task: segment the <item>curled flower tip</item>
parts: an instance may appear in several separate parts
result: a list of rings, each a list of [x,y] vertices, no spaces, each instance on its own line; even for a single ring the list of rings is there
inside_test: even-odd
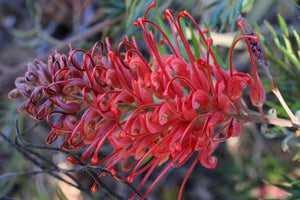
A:
[[[205,167],[209,169],[213,169],[216,168],[217,164],[217,158],[213,156],[207,155],[207,157],[205,156],[204,158],[200,158],[200,163]]]
[[[25,78],[28,82],[33,83],[37,81],[38,81],[38,75],[30,71],[29,71],[25,73]]]
[[[16,87],[20,87],[26,83],[26,81],[24,77],[17,77],[15,81],[15,85]]]
[[[21,91],[24,96],[28,98],[30,98],[32,92],[32,88],[26,85],[22,88],[22,90]]]
[[[22,95],[22,94],[18,88],[15,88],[9,92],[8,97],[10,99],[17,99],[23,96]]]

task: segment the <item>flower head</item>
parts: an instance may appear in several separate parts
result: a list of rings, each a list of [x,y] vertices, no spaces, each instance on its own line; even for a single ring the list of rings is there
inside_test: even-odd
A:
[[[81,157],[81,161],[86,161],[94,165],[103,165],[119,180],[131,182],[138,176],[145,175],[137,187],[140,190],[155,168],[163,165],[164,169],[145,193],[142,198],[148,194],[160,178],[172,167],[179,167],[189,160],[193,154],[197,154],[181,186],[179,199],[189,175],[198,162],[203,166],[211,169],[216,167],[217,159],[213,154],[218,145],[230,137],[238,136],[245,121],[234,118],[232,114],[248,113],[247,109],[242,105],[241,101],[243,90],[250,85],[250,95],[252,103],[256,106],[261,106],[264,101],[264,91],[255,70],[254,79],[248,74],[233,71],[232,61],[228,72],[220,67],[212,50],[213,39],[206,35],[207,31],[202,31],[188,12],[183,10],[175,20],[170,9],[165,12],[164,18],[169,22],[173,36],[169,38],[165,32],[156,24],[147,18],[147,13],[156,4],[151,4],[143,18],[139,18],[135,25],[143,30],[144,40],[147,47],[150,59],[146,59],[138,49],[134,37],[131,41],[127,38],[119,44],[117,51],[113,51],[109,39],[106,40],[107,54],[101,42],[96,43],[89,51],[79,50],[71,50],[68,59],[64,56],[57,53],[50,57],[47,65],[38,61],[36,67],[31,65],[25,76],[17,79],[16,88],[9,94],[11,98],[26,97],[25,103],[20,108],[27,111],[33,118],[42,119],[46,118],[52,129],[47,141],[52,144],[57,138],[65,136],[61,148],[72,149],[87,147]],[[199,42],[201,57],[195,57],[185,35],[181,19],[187,19],[193,23],[206,47]],[[101,147],[107,142],[113,147],[113,151],[104,158],[99,155]],[[171,50],[167,55],[159,51],[158,45],[166,45]],[[163,39],[158,42],[150,28],[158,31]],[[116,170],[116,166],[120,163],[125,175]],[[68,160],[79,166],[79,161],[69,158]],[[97,186],[96,182],[92,188],[93,192]],[[102,173],[100,178],[106,174]]]

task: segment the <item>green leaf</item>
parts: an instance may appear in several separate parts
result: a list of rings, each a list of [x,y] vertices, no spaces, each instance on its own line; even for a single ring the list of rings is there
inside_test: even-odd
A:
[[[137,5],[138,1],[136,0],[132,1],[126,1],[126,11],[128,14],[127,18],[126,27],[128,27],[133,20],[134,18],[135,12]]]
[[[189,59],[187,52],[185,49],[185,48],[182,42],[179,41],[179,46],[181,54],[186,61],[190,60]],[[185,36],[185,38],[189,38],[186,36],[187,31],[185,30],[188,30],[187,27],[186,23],[182,17],[180,20],[180,25],[181,23],[182,30],[184,30],[183,32]]]
[[[278,46],[278,47],[284,55],[286,57],[300,70],[300,63],[296,56],[293,54],[289,53],[286,49],[279,45]]]
[[[221,3],[223,1],[221,0],[217,0],[213,2],[204,7],[204,10],[207,10],[215,6],[216,5]]]
[[[194,31],[190,25],[191,36],[192,42],[194,49],[194,54],[196,55],[194,55],[196,59],[200,58],[200,49],[198,40],[194,32]]]
[[[228,65],[230,65],[229,60],[230,62],[230,51],[228,51],[226,58],[226,63],[225,61],[226,65],[224,67],[225,70],[228,70],[230,66]],[[234,42],[235,42],[238,37],[238,35],[235,35],[232,41],[232,44],[229,46],[232,46]]]
[[[295,156],[294,156],[292,160],[295,161],[299,161],[300,159],[300,151],[298,151]]]
[[[286,73],[289,76],[296,80],[300,79],[299,78],[297,74],[292,72],[288,66],[276,55],[275,56],[272,48],[271,48],[267,42],[262,34],[258,25],[256,23],[255,26],[255,30],[257,34],[258,35],[260,40],[264,47],[264,50],[272,64],[272,68],[276,67],[277,66],[281,69],[283,69]],[[278,78],[279,77],[275,78],[278,79]]]
[[[153,155],[151,154],[149,154],[143,161],[141,164],[141,166],[142,166],[146,164],[152,159]]]
[[[128,11],[130,6],[133,1],[129,0],[125,0],[125,5],[126,11]]]
[[[292,193],[293,191],[293,189],[289,186],[281,184],[275,184],[277,183],[273,184],[274,186],[279,187],[279,188],[289,192]]]
[[[254,0],[218,0],[220,1],[215,1],[207,5],[204,9],[205,10],[206,10],[215,6],[216,6],[214,13],[210,21],[211,26],[212,24],[212,29],[216,28],[219,23],[220,27],[219,32],[223,32],[228,24],[230,24],[230,29],[232,32],[235,28],[237,23],[236,24],[236,19],[237,17],[240,13],[244,5],[244,12],[248,12],[251,10]]]
[[[277,38],[277,33],[270,23],[268,21],[264,20],[264,23],[270,31],[274,38]]]
[[[221,57],[216,50],[215,46],[212,44],[211,47],[211,49],[216,58],[217,61],[220,67],[224,69],[227,67],[229,67],[225,65]],[[203,38],[199,39],[203,41],[201,42],[206,49],[207,47],[202,39]],[[209,30],[209,25],[205,24],[204,23],[205,28]],[[211,37],[210,32],[209,32],[205,35],[207,35],[207,37]]]
[[[230,19],[231,27],[231,31],[233,31],[235,29],[236,25],[236,20],[238,16],[239,15],[243,5],[244,0],[239,0],[239,2],[238,2],[232,15],[231,16],[231,21]]]
[[[166,26],[165,25],[164,20],[163,22],[162,18],[158,17],[154,20],[157,22],[159,26],[166,35],[170,40],[173,45],[174,45],[173,40],[173,38],[171,34],[168,30]],[[167,54],[167,51],[164,45],[157,45],[157,46],[159,50],[163,55]]]
[[[292,31],[297,44],[299,57],[300,59],[300,54],[299,54],[300,48],[300,38],[298,34],[294,28],[293,27]]]
[[[165,25],[165,24],[161,17],[157,17],[156,19],[155,17],[155,22],[156,20],[159,26],[162,30],[165,34],[166,32],[166,35],[170,38],[169,36],[171,36],[171,34]]]
[[[291,186],[295,189],[298,189],[299,191],[300,187],[300,180],[295,181],[291,182]]]
[[[256,32],[259,37],[260,40],[264,47],[264,50],[267,55],[269,58],[269,59],[273,65],[272,67],[277,66],[278,66],[282,69],[291,77],[296,80],[298,80],[298,75],[294,73],[289,69],[288,65],[285,64],[278,56],[274,55],[273,49],[270,47],[265,38],[261,32],[259,27],[256,23],[254,26]],[[278,79],[278,78],[279,77],[275,78]]]
[[[213,16],[212,21],[211,19],[212,29],[215,29],[217,25],[219,19],[222,13],[225,9],[225,6],[220,6]]]
[[[290,183],[294,182],[294,179],[290,178],[288,175],[284,174],[282,174],[285,180],[289,182]]]
[[[284,48],[280,42],[278,36],[277,38],[277,34],[275,30],[269,22],[265,21],[264,22],[266,26],[267,26],[274,38],[274,41],[276,45],[286,58],[288,58],[300,71],[300,63],[296,56],[295,55],[290,53],[287,49]]]
[[[218,54],[216,49],[214,45],[212,43],[211,47],[212,51],[215,56],[218,63],[221,68],[226,69],[227,67],[224,63],[220,55]]]
[[[298,34],[294,28],[293,27],[292,31],[296,41],[298,48],[299,50],[300,48],[300,38]]]
[[[251,11],[253,7],[253,5],[255,1],[256,0],[243,0],[242,3],[242,7],[241,12],[243,13],[247,13]]]
[[[283,39],[285,43],[287,51],[291,54],[294,54],[292,46],[290,40],[284,35],[283,34]]]
[[[221,23],[220,32],[223,32],[226,27],[226,25],[229,20],[231,12],[229,11],[225,13],[222,17]],[[234,25],[235,21],[235,19],[233,23]]]
[[[285,21],[281,15],[279,13],[278,15],[278,21],[281,28],[285,36],[288,37],[289,35],[287,25]]]

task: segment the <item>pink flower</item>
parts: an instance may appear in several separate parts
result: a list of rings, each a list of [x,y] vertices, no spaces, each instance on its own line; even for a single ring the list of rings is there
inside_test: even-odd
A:
[[[204,167],[212,169],[217,166],[217,158],[212,155],[218,145],[229,138],[238,136],[245,121],[234,118],[232,114],[249,113],[241,101],[243,90],[250,85],[250,98],[253,105],[261,107],[264,102],[265,94],[261,83],[255,70],[254,80],[249,74],[234,72],[232,64],[233,47],[231,51],[230,72],[224,71],[219,65],[211,47],[213,40],[206,36],[207,31],[202,31],[187,11],[182,11],[175,20],[170,9],[166,10],[164,17],[170,24],[173,38],[168,38],[158,25],[147,19],[147,13],[156,3],[152,3],[149,7],[143,18],[139,18],[135,25],[143,30],[145,43],[149,52],[150,62],[139,51],[134,37],[131,42],[126,38],[114,53],[108,38],[106,41],[107,53],[104,53],[103,44],[98,42],[89,51],[79,50],[71,50],[68,59],[58,54],[51,56],[47,65],[37,61],[37,67],[31,66],[25,76],[17,79],[16,88],[9,94],[11,98],[26,97],[25,103],[21,106],[21,110],[25,110],[33,117],[39,119],[46,118],[52,129],[47,139],[48,143],[54,142],[58,137],[65,136],[61,148],[72,149],[87,147],[81,157],[81,161],[86,161],[94,165],[104,165],[118,180],[131,182],[137,177],[146,172],[136,189],[140,190],[148,178],[157,167],[164,167],[161,173],[143,195],[142,199],[148,194],[160,178],[172,167],[179,167],[189,160],[193,154],[197,154],[182,184],[178,199],[182,196],[183,189],[188,177],[198,162]],[[201,52],[200,58],[195,58],[184,33],[181,22],[183,18],[190,20],[194,25],[207,48],[203,47],[199,40],[199,45]],[[105,157],[98,156],[102,146],[107,142],[113,147],[113,151]],[[150,27],[157,30],[163,37],[162,41],[156,41],[153,32],[147,29]],[[172,51],[164,56],[158,49],[158,45],[165,45]],[[79,161],[69,158],[75,165],[81,165]],[[123,172],[117,171],[117,164],[121,164]],[[97,183],[92,186],[91,191],[96,191]],[[102,173],[99,177],[103,177],[106,173]],[[187,58],[181,52],[186,52]],[[179,43],[184,46],[181,50]],[[246,38],[254,39],[250,36]]]

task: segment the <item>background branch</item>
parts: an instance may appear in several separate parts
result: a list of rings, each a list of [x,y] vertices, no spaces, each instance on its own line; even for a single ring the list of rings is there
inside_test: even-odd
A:
[[[294,122],[290,120],[279,118],[266,116],[265,118],[261,118],[260,116],[253,115],[235,114],[230,114],[229,117],[232,117],[237,119],[244,120],[249,122],[253,122],[263,124],[268,124],[275,125],[292,128],[300,128],[300,122]]]

